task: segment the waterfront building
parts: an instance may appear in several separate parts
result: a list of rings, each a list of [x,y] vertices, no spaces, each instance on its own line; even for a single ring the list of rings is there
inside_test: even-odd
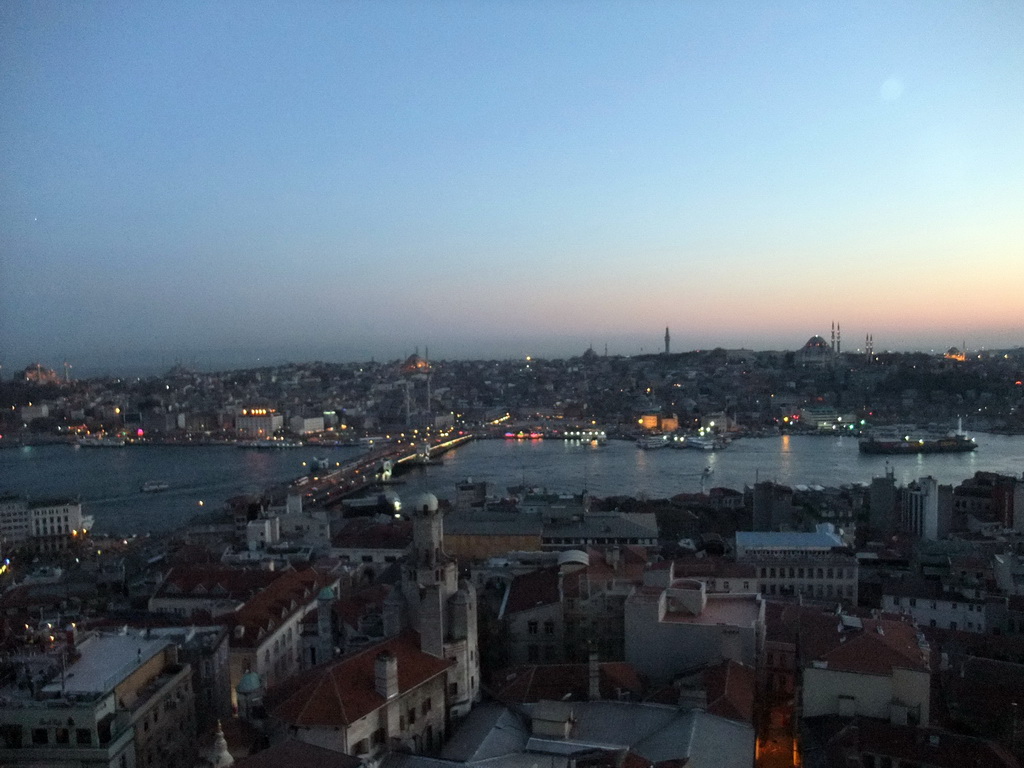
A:
[[[8,495],[0,497],[0,537],[10,547],[27,546],[37,553],[49,553],[62,551],[83,538],[92,525],[92,516],[83,515],[81,504],[77,499],[68,498],[48,499],[28,499],[18,496]]]
[[[237,412],[235,416],[235,430],[241,436],[260,438],[270,437],[283,428],[285,418],[273,408],[263,407],[246,407]]]
[[[305,435],[316,434],[324,431],[325,427],[324,416],[321,414],[316,416],[308,416],[296,415],[291,417],[288,422],[288,428],[291,433],[298,435]]]
[[[53,648],[49,653],[16,654],[8,659],[16,664],[17,682],[4,686],[0,708],[0,763],[6,766],[85,766],[174,768],[193,765],[196,757],[196,729],[191,667],[179,662],[176,644],[162,638],[149,638],[138,633],[92,634],[76,644],[69,642]]]

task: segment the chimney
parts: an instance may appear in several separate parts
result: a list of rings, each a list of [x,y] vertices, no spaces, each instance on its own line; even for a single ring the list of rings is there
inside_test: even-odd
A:
[[[591,646],[588,657],[588,696],[589,700],[596,701],[601,699],[600,690],[600,675],[598,659],[598,654],[595,648]]]
[[[398,680],[398,661],[396,656],[384,650],[375,658],[375,689],[384,699],[389,700],[397,696],[399,691]]]

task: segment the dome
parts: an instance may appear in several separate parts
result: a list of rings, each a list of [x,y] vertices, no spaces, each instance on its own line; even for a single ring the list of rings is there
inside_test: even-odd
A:
[[[413,503],[413,508],[415,512],[436,512],[438,509],[438,501],[435,495],[430,493],[424,493],[417,497]]]
[[[248,694],[262,689],[262,682],[259,675],[253,671],[249,671],[244,674],[236,688],[237,693],[242,694]]]
[[[586,552],[579,550],[569,550],[559,553],[557,562],[559,567],[569,564],[577,564],[585,566],[589,566],[589,556]]]
[[[822,336],[814,335],[804,345],[804,350],[827,350],[830,348],[828,343]]]
[[[333,591],[329,586],[325,586],[319,591],[317,598],[320,601],[331,601],[335,600],[335,595]]]
[[[407,374],[418,373],[426,373],[430,371],[431,367],[428,361],[421,357],[417,354],[413,354],[408,357],[402,365],[402,372]]]

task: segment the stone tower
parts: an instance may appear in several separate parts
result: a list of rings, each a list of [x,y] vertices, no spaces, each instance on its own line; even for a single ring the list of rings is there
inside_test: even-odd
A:
[[[403,623],[402,615],[407,616],[409,625],[419,633],[421,650],[437,657],[450,659],[455,662],[448,672],[448,702],[450,713],[455,716],[465,715],[479,696],[480,679],[477,640],[477,602],[475,588],[467,581],[459,582],[456,561],[443,552],[443,519],[436,497],[425,493],[415,501],[410,514],[413,521],[413,551],[403,572],[401,589],[402,607],[395,598],[385,609],[385,626],[392,631]]]

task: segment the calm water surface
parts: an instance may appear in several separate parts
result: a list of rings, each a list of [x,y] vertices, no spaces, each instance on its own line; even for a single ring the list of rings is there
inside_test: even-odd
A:
[[[980,469],[1018,476],[1024,472],[1024,437],[978,435],[979,449],[971,454],[928,455],[892,457],[860,455],[856,439],[797,436],[739,440],[720,452],[663,449],[644,452],[628,441],[612,441],[602,447],[562,441],[518,441],[490,440],[474,442],[446,455],[443,464],[409,472],[393,490],[406,500],[426,490],[451,499],[456,483],[467,478],[489,481],[492,493],[503,494],[509,485],[528,484],[563,493],[585,489],[598,496],[623,495],[661,498],[718,485],[741,489],[759,479],[783,483],[830,486],[869,481],[890,466],[901,483],[930,474],[943,483],[958,483]],[[358,448],[257,451],[226,447],[129,447],[114,449],[75,449],[65,445],[0,450],[0,492],[27,494],[35,498],[68,494],[81,497],[84,512],[95,515],[97,531],[121,534],[162,531],[178,527],[200,512],[220,509],[229,497],[293,479],[304,473],[302,463],[317,455],[341,463],[361,453]],[[146,494],[139,489],[148,480],[163,480],[171,486],[164,493]],[[708,479],[702,476],[706,466],[714,471]]]

